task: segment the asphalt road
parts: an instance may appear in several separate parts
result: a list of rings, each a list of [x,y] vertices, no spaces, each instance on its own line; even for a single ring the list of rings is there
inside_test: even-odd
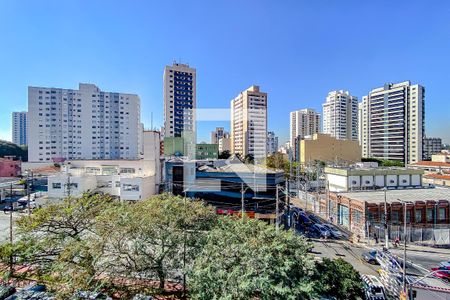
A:
[[[357,271],[358,271],[362,274],[377,275],[377,270],[379,266],[366,263],[362,258],[362,253],[367,251],[367,249],[361,246],[355,245],[347,241],[339,240],[332,240],[312,239],[313,245],[314,243],[313,254],[322,258],[331,258],[329,259],[341,258],[353,265]]]

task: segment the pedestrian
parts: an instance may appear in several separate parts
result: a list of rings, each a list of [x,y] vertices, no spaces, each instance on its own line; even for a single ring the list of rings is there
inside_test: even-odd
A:
[[[374,233],[375,244],[378,244],[378,237],[376,233]]]

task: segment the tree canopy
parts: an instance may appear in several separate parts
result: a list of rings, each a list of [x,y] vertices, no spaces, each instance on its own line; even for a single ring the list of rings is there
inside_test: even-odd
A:
[[[0,157],[10,156],[14,156],[18,159],[20,159],[23,161],[27,161],[28,159],[28,151],[26,146],[22,147],[10,142],[4,140],[0,140]]]
[[[118,294],[124,299],[138,293],[169,293],[181,298],[185,275],[187,275],[189,299],[308,299],[321,295],[339,296],[359,294],[360,284],[359,275],[351,266],[342,261],[325,261],[317,266],[310,251],[312,246],[301,236],[292,231],[281,231],[277,233],[274,226],[257,220],[217,216],[213,208],[200,201],[164,194],[134,203],[123,203],[110,196],[101,194],[86,194],[79,198],[68,198],[35,210],[30,216],[26,215],[17,220],[17,235],[13,244],[7,243],[0,245],[0,267],[5,272],[11,256],[17,266],[26,266],[19,275],[30,277],[45,283],[62,298],[66,299],[77,290],[99,291],[109,295]]]

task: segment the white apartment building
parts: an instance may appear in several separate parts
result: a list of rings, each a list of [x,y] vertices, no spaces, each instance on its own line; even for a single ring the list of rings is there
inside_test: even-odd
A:
[[[27,112],[13,112],[12,115],[12,142],[17,145],[21,146],[24,145],[28,145],[28,140],[27,133],[28,127],[27,116]]]
[[[295,139],[298,137],[302,138],[306,136],[311,136],[320,131],[320,115],[313,109],[303,109],[295,111],[290,113],[290,144],[291,146],[295,145]]]
[[[166,66],[164,70],[163,83],[164,113],[164,137],[182,137],[184,132],[195,132],[196,126],[195,120],[196,98],[196,70],[188,65],[174,62],[172,66]]]
[[[231,152],[235,154],[239,154],[243,157],[248,154],[252,155],[256,159],[261,159],[266,157],[267,137],[267,93],[261,92],[259,86],[253,85],[239,94],[235,99],[231,100]]]
[[[60,199],[68,196],[77,197],[81,196],[86,192],[98,192],[108,194],[116,197],[122,200],[143,200],[158,193],[161,177],[160,153],[159,142],[160,136],[158,131],[145,131],[143,135],[143,142],[144,154],[143,159],[129,160],[125,159],[117,160],[69,160],[63,163],[59,174],[48,177],[48,197],[51,199]]]
[[[271,155],[277,152],[278,150],[278,138],[273,131],[269,131],[268,133],[267,131],[267,154],[270,155]]]
[[[360,124],[360,133],[362,149],[362,156],[382,159],[395,160],[408,164],[417,162],[422,160],[425,113],[424,107],[425,91],[423,86],[417,84],[413,86],[409,80],[404,82],[386,84],[382,87],[374,89],[366,96],[363,97],[359,110],[361,123]]]
[[[132,94],[108,92],[101,91],[98,87],[92,84],[79,83],[79,90],[70,89],[39,87],[28,87],[28,106],[29,136],[28,159],[32,162],[54,161],[59,162],[66,160],[87,159],[138,159],[140,155],[140,137],[141,132],[140,113],[140,100],[138,95]]]
[[[329,92],[326,101],[323,105],[323,133],[328,134],[337,139],[346,140],[358,140],[358,101],[357,97],[351,95],[348,91],[339,90]]]

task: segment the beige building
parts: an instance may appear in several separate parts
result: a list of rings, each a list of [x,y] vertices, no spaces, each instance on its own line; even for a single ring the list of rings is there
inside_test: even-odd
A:
[[[235,98],[231,102],[231,152],[235,154],[239,154],[243,156],[250,154],[256,159],[264,158],[266,156],[267,128],[267,93],[261,92],[259,86],[254,85],[242,92]]]
[[[316,133],[319,133],[320,129],[320,115],[313,109],[302,109],[300,110],[294,111],[290,113],[290,142],[291,146],[295,145],[295,139],[299,137],[301,138],[312,135]]]
[[[220,139],[219,138],[218,144],[219,149],[219,153],[223,152],[224,151],[231,151],[230,142],[231,144],[231,139],[228,137],[224,137]]]
[[[302,139],[299,143],[299,159],[300,163],[305,164],[318,160],[326,162],[343,163],[352,163],[361,161],[361,148],[358,141],[344,140],[339,140],[328,135],[324,134],[315,134],[311,137]]]

